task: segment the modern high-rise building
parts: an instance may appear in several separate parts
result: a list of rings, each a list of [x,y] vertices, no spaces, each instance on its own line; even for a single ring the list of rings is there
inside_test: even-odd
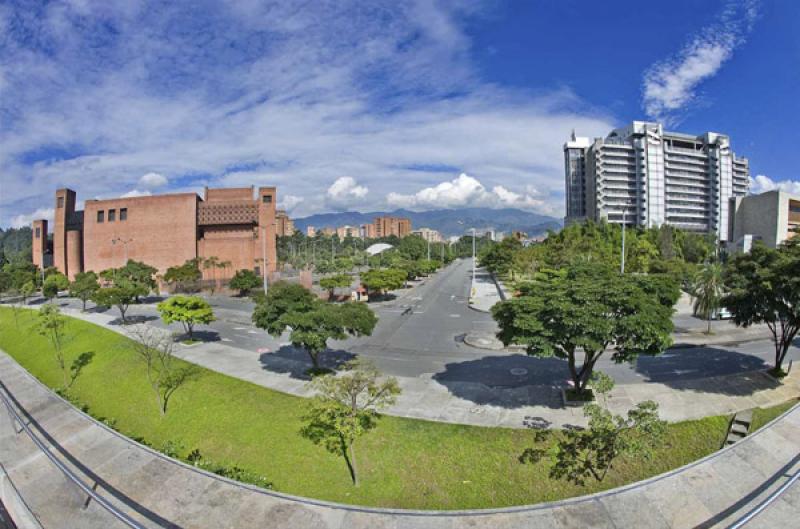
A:
[[[749,183],[749,164],[746,158],[737,157],[731,149],[729,136],[711,132],[698,136],[666,131],[657,123],[634,121],[630,126],[614,130],[605,138],[588,139],[573,135],[564,145],[565,167],[566,223],[590,219],[643,227],[651,227],[666,224],[695,232],[713,232],[722,240],[728,240],[729,199],[747,195]]]
[[[294,235],[295,228],[293,220],[289,218],[288,213],[284,210],[276,210],[276,234],[279,236],[290,236]]]

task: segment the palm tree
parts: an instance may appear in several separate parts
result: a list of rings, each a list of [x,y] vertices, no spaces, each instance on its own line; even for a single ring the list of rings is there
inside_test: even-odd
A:
[[[700,315],[706,319],[708,323],[706,334],[711,334],[711,318],[720,307],[720,304],[723,293],[722,267],[719,262],[706,262],[695,275],[692,290],[692,295],[694,299],[693,309],[695,314]]]

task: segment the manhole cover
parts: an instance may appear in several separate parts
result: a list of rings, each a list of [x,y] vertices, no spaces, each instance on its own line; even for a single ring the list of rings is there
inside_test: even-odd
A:
[[[511,370],[510,368],[510,373],[515,376],[522,376],[527,374],[528,370],[524,368],[512,368]]]

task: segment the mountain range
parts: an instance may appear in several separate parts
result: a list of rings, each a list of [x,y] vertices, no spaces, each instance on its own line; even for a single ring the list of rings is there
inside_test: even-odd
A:
[[[389,212],[345,212],[318,214],[294,220],[295,228],[304,233],[308,225],[320,229],[326,227],[337,227],[347,225],[357,226],[373,222],[375,217],[386,215],[411,218],[412,229],[426,227],[439,231],[444,237],[463,235],[473,228],[480,230],[492,229],[510,234],[514,230],[526,232],[530,236],[542,234],[551,229],[558,230],[562,225],[561,219],[512,208],[497,209],[473,207],[457,209],[444,209],[418,212],[401,209]]]

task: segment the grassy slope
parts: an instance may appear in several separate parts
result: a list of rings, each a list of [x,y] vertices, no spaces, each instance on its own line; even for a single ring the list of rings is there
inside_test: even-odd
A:
[[[217,462],[235,463],[268,477],[278,491],[336,501],[374,506],[437,509],[480,508],[534,503],[598,491],[651,476],[697,459],[719,448],[727,425],[727,417],[714,417],[671,425],[667,444],[651,460],[621,461],[602,484],[592,483],[583,488],[547,478],[547,464],[523,465],[516,460],[523,449],[532,445],[532,431],[462,426],[384,416],[376,430],[357,442],[361,481],[359,488],[352,487],[343,461],[299,436],[304,400],[203,369],[200,378],[177,392],[166,417],[160,418],[140,365],[124,347],[127,339],[111,331],[71,318],[68,327],[73,336],[68,345],[68,359],[89,350],[97,354],[71,391],[95,417],[113,418],[119,431],[133,437],[142,437],[157,447],[168,441],[181,442],[185,456],[193,447]],[[61,380],[49,343],[30,329],[36,314],[22,311],[17,329],[10,308],[0,307],[0,347],[47,385],[57,387]]]

